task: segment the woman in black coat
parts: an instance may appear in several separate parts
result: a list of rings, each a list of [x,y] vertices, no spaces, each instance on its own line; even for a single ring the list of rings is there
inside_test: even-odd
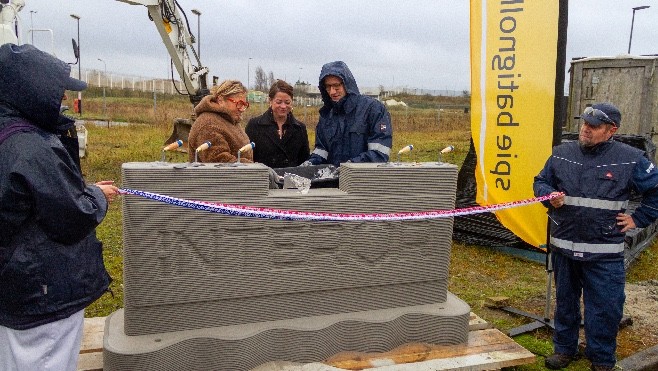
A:
[[[260,116],[252,118],[248,123],[245,130],[250,140],[255,143],[254,152],[254,162],[259,162],[273,168],[295,167],[307,160],[310,152],[307,132],[305,124],[295,119],[292,113],[293,93],[293,87],[282,80],[277,80],[271,87],[268,95],[270,106],[268,110]]]

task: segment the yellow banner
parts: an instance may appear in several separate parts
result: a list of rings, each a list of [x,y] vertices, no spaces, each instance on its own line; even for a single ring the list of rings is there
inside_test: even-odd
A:
[[[540,171],[551,152],[553,131],[559,9],[559,1],[487,0],[471,0],[471,105],[472,109],[471,122],[472,135],[478,160],[475,172],[477,187],[476,201],[481,205],[495,204],[533,197],[533,179]],[[546,243],[546,209],[540,203],[528,206],[500,211],[495,213],[503,225],[529,244],[538,247]]]

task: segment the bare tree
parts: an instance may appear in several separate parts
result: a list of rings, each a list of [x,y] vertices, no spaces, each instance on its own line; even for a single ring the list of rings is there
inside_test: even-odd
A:
[[[255,85],[254,89],[260,91],[264,92],[267,91],[268,86],[268,82],[267,77],[264,71],[261,66],[258,66],[255,71]]]
[[[272,71],[269,72],[268,81],[268,87],[272,86],[276,81],[276,80]]]

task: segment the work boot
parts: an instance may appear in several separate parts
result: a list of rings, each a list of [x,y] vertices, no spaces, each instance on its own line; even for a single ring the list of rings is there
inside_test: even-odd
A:
[[[545,359],[545,366],[550,369],[556,370],[566,368],[575,357],[564,354],[559,353],[555,353]]]

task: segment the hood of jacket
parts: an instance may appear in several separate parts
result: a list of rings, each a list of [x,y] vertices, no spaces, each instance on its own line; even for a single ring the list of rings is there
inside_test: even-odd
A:
[[[322,67],[319,79],[319,88],[325,107],[332,107],[335,105],[340,105],[344,104],[343,102],[352,100],[352,97],[356,97],[360,95],[360,93],[355,79],[347,65],[341,61],[336,61],[334,62],[327,63]],[[346,96],[338,102],[333,102],[324,86],[323,80],[330,75],[337,76],[342,80],[346,91]]]
[[[0,111],[4,117],[19,116],[29,121],[40,128],[50,132],[61,130],[61,126],[70,124],[70,120],[62,120],[60,116],[60,106],[67,86],[72,86],[72,80],[70,76],[71,67],[66,63],[30,45],[3,44],[0,48],[0,105],[4,107]],[[82,90],[85,84],[75,79],[78,83],[77,90]]]

